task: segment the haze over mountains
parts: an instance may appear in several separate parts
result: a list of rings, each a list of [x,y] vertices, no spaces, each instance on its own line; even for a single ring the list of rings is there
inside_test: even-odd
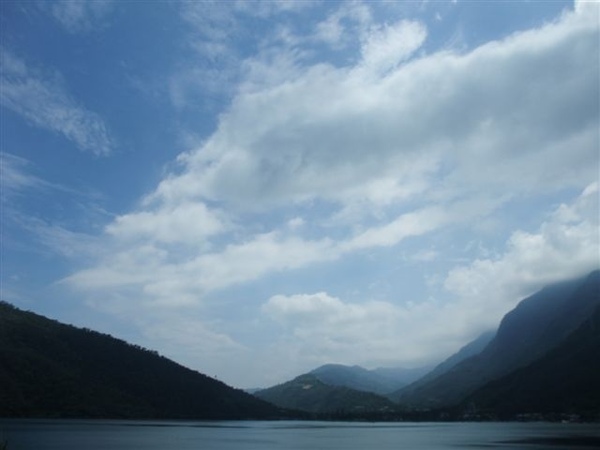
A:
[[[600,384],[600,357],[598,317],[600,309],[600,271],[594,271],[585,277],[548,286],[522,301],[502,319],[497,332],[485,333],[419,379],[400,389],[387,391],[372,381],[373,372],[359,367],[325,366],[310,373],[316,376],[325,373],[320,380],[334,386],[347,386],[379,393],[392,400],[404,410],[430,410],[460,407],[467,409],[479,404],[483,410],[504,413],[566,411],[579,411],[600,413],[600,401],[596,401]],[[290,399],[288,390],[286,399],[276,397],[281,385],[255,394],[278,405],[303,404],[301,399]],[[296,395],[305,395],[305,391],[299,390]]]
[[[422,408],[435,408],[452,406],[488,382],[510,373],[535,361],[562,342],[586,320],[593,315],[600,302],[600,271],[595,271],[585,278],[556,284],[545,288],[521,302],[503,318],[494,339],[479,353],[460,362],[442,374],[425,383],[416,383],[393,394],[394,400],[411,407]]]
[[[397,368],[379,368],[371,370],[366,369],[357,365],[351,366],[347,366],[339,364],[329,364],[318,367],[309,373],[313,375],[322,382],[326,384],[336,385],[383,395],[401,388],[420,378],[432,369],[429,366],[411,369]]]
[[[519,414],[580,414],[593,420],[600,420],[600,274],[598,270],[582,278],[549,286],[522,301],[502,319],[497,331],[484,334],[432,369],[365,369],[359,366],[325,365],[286,383],[259,391],[253,396],[177,364],[153,352],[96,332],[63,324],[0,302],[0,417],[104,417],[119,418],[270,419],[286,417],[346,417],[402,419],[423,411],[434,412],[426,418],[513,418]]]

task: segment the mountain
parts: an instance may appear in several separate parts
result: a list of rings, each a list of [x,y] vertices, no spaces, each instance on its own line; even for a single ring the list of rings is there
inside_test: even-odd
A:
[[[356,390],[345,387],[329,385],[321,381],[314,374],[304,374],[290,381],[255,393],[257,397],[280,407],[315,413],[370,413],[392,411],[398,409],[391,401],[375,394]]]
[[[489,331],[482,334],[477,338],[464,346],[457,352],[449,357],[423,376],[412,383],[407,383],[408,386],[402,388],[391,393],[387,397],[394,401],[400,401],[401,396],[407,396],[409,392],[413,392],[440,376],[449,371],[459,363],[471,357],[480,353],[491,341],[495,337],[496,331]]]
[[[502,319],[496,335],[480,353],[464,360],[440,375],[423,383],[416,382],[397,393],[395,399],[404,406],[420,409],[440,408],[455,405],[469,395],[489,382],[500,378],[539,359],[562,342],[594,313],[595,309],[600,303],[600,271],[594,271],[586,277],[549,286],[522,301]]]
[[[100,333],[63,324],[30,312],[22,311],[7,303],[0,301],[0,417],[84,417],[107,418],[216,419],[263,419],[281,417],[281,410],[252,396],[178,364],[153,352]]]
[[[317,378],[322,382],[329,385],[346,387],[357,390],[375,393],[380,395],[384,395],[394,391],[406,385],[422,376],[427,370],[427,368],[406,369],[400,368],[381,368],[369,370],[359,366],[349,366],[338,364],[329,364],[318,367],[309,373]]]
[[[546,355],[530,364],[487,384],[470,395],[463,403],[463,408],[478,411],[490,411],[501,416],[512,416],[519,413],[577,413],[598,419],[600,415],[600,305],[589,318],[556,347],[550,351]]]

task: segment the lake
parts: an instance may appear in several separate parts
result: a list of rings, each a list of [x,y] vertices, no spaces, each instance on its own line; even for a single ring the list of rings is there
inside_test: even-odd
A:
[[[552,449],[557,450],[600,449],[600,424],[522,423],[368,423],[288,421],[258,422],[249,421],[231,422],[69,420],[0,420],[0,442],[7,441],[9,450],[139,450],[143,449],[178,450],[231,450],[235,449],[262,450],[284,449],[289,450],[356,450],[375,449],[379,450],[516,449],[531,450]]]

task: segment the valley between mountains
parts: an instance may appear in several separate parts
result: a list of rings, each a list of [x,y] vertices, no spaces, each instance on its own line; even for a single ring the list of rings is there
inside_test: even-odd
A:
[[[586,276],[548,286],[522,301],[502,319],[497,328],[482,335],[434,367],[412,369],[384,368],[370,370],[357,366],[328,364],[279,385],[249,393],[232,388],[212,378],[186,368],[154,352],[88,329],[81,329],[20,310],[5,302],[0,302],[0,417],[160,418],[165,419],[271,419],[294,418],[394,420],[600,420],[600,270]]]

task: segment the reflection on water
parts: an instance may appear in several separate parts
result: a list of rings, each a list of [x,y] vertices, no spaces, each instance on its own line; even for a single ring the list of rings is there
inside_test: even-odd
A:
[[[154,421],[16,420],[0,420],[0,441],[8,440],[8,450],[114,450],[165,449],[188,450],[207,449],[222,450],[245,449],[327,450],[402,449],[418,450],[477,449],[543,450],[600,449],[600,427],[596,424],[514,423],[363,423],[283,421],[277,422],[254,422],[250,421],[230,422]]]

